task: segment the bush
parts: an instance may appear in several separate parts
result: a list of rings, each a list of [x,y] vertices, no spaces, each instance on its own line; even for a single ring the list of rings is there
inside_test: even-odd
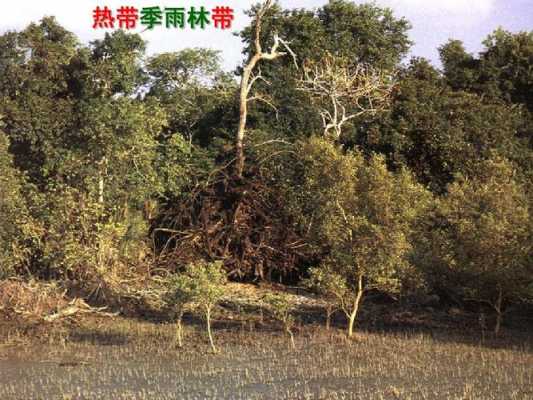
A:
[[[411,272],[412,268],[408,260],[411,249],[411,237],[416,219],[425,210],[431,199],[429,192],[416,182],[412,175],[405,170],[395,173],[388,172],[384,157],[375,155],[367,159],[359,152],[345,152],[334,144],[322,139],[312,139],[301,146],[302,182],[301,190],[304,194],[301,210],[302,221],[310,233],[310,238],[325,257],[322,267],[325,275],[321,280],[322,290],[335,298],[348,317],[348,336],[351,336],[361,301],[365,292],[371,289],[393,292],[399,292],[403,278]],[[314,272],[315,282],[318,275]]]
[[[264,297],[264,301],[268,306],[270,312],[274,318],[282,323],[285,331],[289,336],[292,348],[292,349],[296,349],[294,339],[293,328],[295,324],[295,319],[293,315],[294,309],[294,305],[290,298],[290,296],[284,293],[276,293],[274,294],[270,294]]]
[[[23,273],[27,271],[30,258],[30,251],[28,244],[34,234],[33,230],[37,228],[29,216],[23,194],[24,177],[13,165],[12,158],[8,152],[9,144],[8,138],[0,130],[0,245],[0,280],[16,274]]]
[[[222,267],[222,262],[218,261],[216,262],[200,262],[188,265],[183,273],[171,277],[169,281],[169,291],[167,295],[167,302],[174,308],[177,318],[177,339],[180,346],[182,345],[182,333],[181,320],[184,312],[189,309],[200,309],[206,318],[206,327],[211,347],[213,352],[217,352],[213,338],[211,326],[211,319],[213,311],[215,307],[224,295],[224,286],[227,281],[227,277]]]

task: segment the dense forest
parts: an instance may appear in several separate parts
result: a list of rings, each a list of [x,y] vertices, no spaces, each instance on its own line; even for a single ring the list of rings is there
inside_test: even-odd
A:
[[[351,335],[363,298],[370,293],[400,299],[436,298],[438,303],[488,313],[491,326],[498,334],[509,309],[529,310],[533,289],[533,32],[512,33],[500,28],[487,37],[478,56],[468,53],[460,41],[450,40],[439,48],[442,68],[420,58],[405,59],[410,50],[409,22],[374,4],[357,5],[346,0],[334,0],[315,10],[286,10],[268,1],[251,9],[251,25],[239,33],[244,45],[242,66],[230,73],[223,71],[219,52],[198,47],[146,57],[146,44],[139,35],[118,30],[86,45],[50,17],[0,36],[0,278],[4,281],[51,282],[95,306],[142,308],[155,302],[152,289],[163,285],[173,288],[171,300],[180,319],[187,301],[195,292],[209,316],[225,280],[307,286],[344,312]],[[273,299],[279,317],[290,325],[282,299]]]

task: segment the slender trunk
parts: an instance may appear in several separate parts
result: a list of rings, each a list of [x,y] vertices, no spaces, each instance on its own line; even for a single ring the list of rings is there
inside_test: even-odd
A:
[[[294,338],[294,335],[291,329],[290,328],[286,328],[287,332],[290,338],[291,343],[291,347],[293,350],[297,350],[296,349]]]
[[[180,314],[177,319],[176,326],[176,340],[179,348],[180,346],[180,349],[183,345],[182,325],[182,314]]]
[[[358,286],[355,300],[354,301],[352,310],[349,316],[348,335],[350,339],[353,335],[354,327],[360,304],[361,300],[363,296],[363,276],[359,274],[358,279]]]
[[[334,312],[334,308],[330,306],[327,306],[326,311],[326,329],[329,330],[330,330],[331,323],[331,319],[332,315]]]
[[[262,60],[273,60],[286,54],[277,50],[281,42],[294,57],[293,51],[288,48],[287,44],[280,40],[276,35],[274,39],[274,43],[269,53],[264,53],[261,44],[262,19],[267,11],[272,5],[273,0],[266,0],[256,14],[255,27],[255,36],[254,40],[255,52],[243,70],[243,74],[241,79],[240,92],[240,111],[239,124],[237,132],[235,145],[236,149],[236,171],[239,178],[242,178],[244,167],[244,139],[248,110],[248,101],[250,101],[249,95],[255,81],[261,77],[260,72],[259,75],[252,78],[252,73],[258,62]]]
[[[215,347],[211,329],[211,310],[208,306],[206,309],[206,313],[207,327],[208,335],[211,347],[214,353],[218,352],[217,351],[216,347]]]
[[[98,203],[100,206],[100,211],[102,214],[104,207],[104,199],[105,181],[105,177],[107,173],[107,158],[103,157],[99,163],[98,178]],[[104,267],[105,250],[104,245],[102,239],[99,234],[98,244],[98,248],[97,261],[99,269]]]
[[[494,333],[497,337],[500,333],[502,320],[503,318],[502,308],[503,296],[503,292],[501,288],[499,288],[498,297],[496,302],[494,306],[494,308],[496,312],[496,322],[494,330]]]
[[[98,202],[102,207],[104,203],[105,177],[107,173],[107,159],[108,158],[104,157],[100,160],[99,164],[98,177]]]
[[[98,192],[99,192],[98,199],[98,203],[102,205],[104,202],[104,178],[102,172],[99,173]]]

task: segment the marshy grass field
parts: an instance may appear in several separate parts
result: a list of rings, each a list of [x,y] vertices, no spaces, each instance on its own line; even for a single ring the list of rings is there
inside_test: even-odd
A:
[[[175,343],[175,327],[174,323],[122,318],[89,318],[80,325],[29,338],[15,331],[4,332],[0,346],[0,399],[321,399],[533,399],[533,339],[527,330],[506,330],[501,337],[495,338],[488,334],[485,338],[468,328],[447,329],[404,325],[378,327],[366,316],[355,338],[347,341],[342,317],[328,331],[316,315],[315,320],[300,321],[296,330],[296,349],[292,349],[288,338],[275,322],[256,317],[219,314],[214,324],[214,333],[219,352],[215,354],[210,349],[202,320],[190,318],[185,325],[184,347],[178,348]]]

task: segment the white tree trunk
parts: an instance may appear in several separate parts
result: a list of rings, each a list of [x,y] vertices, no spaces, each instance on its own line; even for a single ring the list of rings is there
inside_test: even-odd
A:
[[[211,308],[207,307],[206,308],[206,312],[207,330],[209,339],[212,350],[215,353],[217,353],[217,350],[214,343],[211,327]]]
[[[356,295],[351,312],[349,316],[348,332],[348,336],[350,339],[353,335],[356,318],[359,310],[361,300],[363,296],[364,291],[363,284],[363,275],[358,275],[358,286]]]

